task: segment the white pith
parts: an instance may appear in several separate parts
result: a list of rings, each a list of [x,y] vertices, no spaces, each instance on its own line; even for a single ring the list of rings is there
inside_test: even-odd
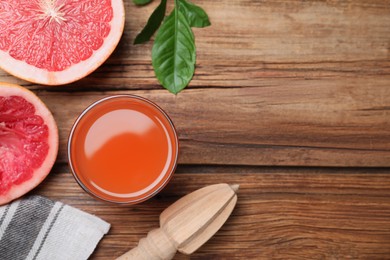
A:
[[[64,13],[61,12],[61,8],[65,7],[64,6],[64,4],[57,6],[55,5],[56,1],[54,0],[41,0],[40,3],[41,10],[40,10],[42,13],[40,17],[38,18],[44,19],[49,18],[51,23],[53,21],[54,21],[58,23],[61,23],[61,21],[66,21],[66,19],[64,17]]]

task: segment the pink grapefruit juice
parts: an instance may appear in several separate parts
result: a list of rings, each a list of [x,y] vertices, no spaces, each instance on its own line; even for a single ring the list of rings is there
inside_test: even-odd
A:
[[[90,194],[105,201],[129,204],[141,202],[151,197],[163,188],[172,176],[176,166],[178,154],[178,138],[174,127],[168,116],[155,104],[143,98],[129,95],[120,95],[106,98],[96,102],[86,109],[75,122],[69,138],[68,153],[70,166],[77,181]]]

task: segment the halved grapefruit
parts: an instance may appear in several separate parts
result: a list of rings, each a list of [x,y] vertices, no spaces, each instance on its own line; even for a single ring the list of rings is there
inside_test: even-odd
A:
[[[123,33],[125,13],[122,0],[1,0],[0,5],[0,67],[17,77],[36,83],[48,85],[59,85],[73,82],[88,75],[103,63],[110,55],[117,45]]]
[[[55,161],[58,150],[58,133],[57,126],[52,115],[48,109],[43,103],[35,94],[28,90],[19,86],[6,83],[0,83],[0,205],[5,204],[23,195],[41,183],[50,171]]]

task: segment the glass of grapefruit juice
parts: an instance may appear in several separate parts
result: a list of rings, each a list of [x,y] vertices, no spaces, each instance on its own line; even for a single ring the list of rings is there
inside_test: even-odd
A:
[[[99,100],[88,107],[76,120],[71,130],[68,143],[68,153],[69,165],[76,180],[84,190],[93,196],[104,201],[125,204],[135,204],[146,200],[156,194],[167,184],[176,168],[178,156],[178,138],[173,123],[165,112],[155,104],[144,98],[131,95],[116,95]]]

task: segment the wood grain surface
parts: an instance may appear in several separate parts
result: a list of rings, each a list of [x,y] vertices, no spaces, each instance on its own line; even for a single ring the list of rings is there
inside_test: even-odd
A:
[[[209,13],[212,26],[204,29],[195,29],[197,52],[197,65],[194,79],[186,90],[175,96],[162,89],[156,80],[151,65],[151,43],[134,46],[132,42],[159,1],[153,1],[151,5],[140,8],[133,5],[132,1],[126,0],[126,24],[124,36],[115,52],[104,65],[84,79],[66,86],[50,87],[32,84],[15,78],[0,70],[0,81],[21,84],[36,92],[53,112],[60,130],[60,151],[55,169],[44,183],[34,192],[69,204],[105,219],[113,225],[110,232],[100,243],[92,259],[112,259],[135,246],[138,240],[158,225],[158,216],[163,209],[180,197],[205,185],[223,182],[240,184],[238,204],[232,216],[217,234],[192,257],[177,255],[176,259],[389,259],[390,252],[390,0],[327,1],[281,0],[272,1],[244,0],[193,0]],[[180,165],[172,181],[158,196],[140,205],[118,207],[95,200],[84,193],[74,180],[66,166],[66,143],[71,126],[78,115],[91,103],[103,97],[115,94],[134,94],[149,98],[168,112],[175,124],[180,138]]]
[[[52,110],[58,122],[60,130],[60,151],[59,160],[63,163],[66,159],[66,144],[70,129],[77,116],[92,102],[106,95],[119,94],[134,94],[146,97],[160,105],[169,114],[177,128],[180,140],[180,163],[193,164],[275,165],[308,166],[390,166],[390,106],[390,89],[388,80],[377,80],[370,83],[360,79],[359,84],[365,84],[356,89],[355,80],[343,80],[344,89],[340,90],[335,81],[326,85],[317,84],[301,85],[289,84],[295,91],[288,94],[284,92],[285,86],[276,88],[212,89],[188,90],[175,96],[164,90],[155,90],[151,93],[142,91],[79,92],[75,93],[57,92],[39,92],[40,96]]]
[[[179,172],[175,174],[168,186],[156,197],[142,204],[131,206],[115,206],[92,199],[77,185],[70,173],[53,173],[35,193],[59,200],[98,216],[112,224],[110,232],[100,243],[92,259],[113,259],[135,246],[140,238],[146,236],[147,232],[158,227],[158,215],[168,206],[182,196],[204,186],[223,182],[231,184],[240,184],[237,206],[225,225],[213,238],[190,257],[178,254],[175,259],[339,259],[386,259],[390,254],[390,170],[321,170],[317,169],[289,170],[252,169],[248,171],[234,172],[238,169],[217,169],[210,173],[202,171],[187,173],[179,168]]]
[[[158,85],[151,67],[151,44],[133,46],[132,42],[158,1],[147,7],[139,8],[126,0],[127,19],[125,33],[115,53],[102,67],[85,79],[68,86],[58,87],[46,87],[34,85],[16,79],[0,71],[0,81],[15,82],[37,90],[39,94],[54,112],[61,131],[61,149],[59,160],[64,162],[66,158],[65,148],[70,126],[80,112],[90,103],[106,95],[129,93],[148,97],[163,107],[171,116],[179,131],[181,146],[180,163],[193,164],[272,165],[311,166],[390,166],[390,1],[248,1],[244,0],[224,1],[199,1],[198,4],[204,7],[210,15],[212,26],[204,29],[195,29],[198,54],[196,74],[189,88],[175,97],[169,94]]]

